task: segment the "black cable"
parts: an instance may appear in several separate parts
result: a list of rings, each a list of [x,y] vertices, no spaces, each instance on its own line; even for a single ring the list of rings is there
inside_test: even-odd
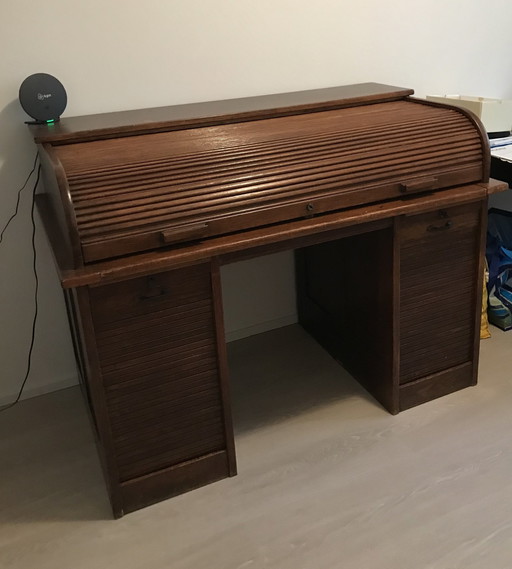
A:
[[[15,218],[18,213],[21,196],[22,191],[24,190],[36,168],[36,166],[39,156],[39,152],[37,152],[35,158],[34,163],[32,169],[20,190],[18,192],[16,205],[15,210],[0,233],[0,243],[2,242],[4,233],[10,224],[13,219]]]
[[[12,407],[18,403],[21,397],[24,388],[30,374],[32,360],[32,356],[35,340],[36,324],[38,313],[38,296],[39,280],[37,272],[37,255],[35,239],[36,235],[35,210],[35,194],[39,183],[41,172],[41,165],[39,165],[36,180],[32,192],[31,216],[32,230],[31,242],[33,254],[33,260],[32,267],[35,280],[34,301],[35,307],[32,324],[31,338],[28,355],[27,367],[25,375],[17,396],[13,402],[1,408],[0,412],[4,411]],[[32,171],[25,184],[25,186],[32,173]],[[37,156],[34,165],[34,170],[37,160]],[[6,226],[3,231],[5,231]]]

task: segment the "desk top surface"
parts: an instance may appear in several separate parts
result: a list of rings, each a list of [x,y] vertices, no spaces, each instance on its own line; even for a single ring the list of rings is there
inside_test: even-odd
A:
[[[58,122],[47,125],[34,125],[30,127],[36,143],[62,144],[107,138],[165,131],[258,119],[341,108],[349,106],[402,99],[414,93],[413,89],[408,89],[375,83],[364,83],[352,85],[312,90],[179,105],[63,118]]]

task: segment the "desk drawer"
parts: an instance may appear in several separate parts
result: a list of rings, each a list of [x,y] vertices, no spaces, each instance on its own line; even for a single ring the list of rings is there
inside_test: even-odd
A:
[[[444,209],[402,219],[400,227],[400,383],[404,384],[458,365],[471,361],[473,352],[477,294],[480,280],[478,275],[481,203],[475,203]]]
[[[425,239],[433,243],[436,241],[435,237],[439,234],[439,242],[452,239],[448,234],[474,230],[479,222],[479,207],[473,203],[458,206],[435,210],[424,214],[407,217],[403,220],[401,227],[401,242],[405,244],[411,241],[421,239]]]

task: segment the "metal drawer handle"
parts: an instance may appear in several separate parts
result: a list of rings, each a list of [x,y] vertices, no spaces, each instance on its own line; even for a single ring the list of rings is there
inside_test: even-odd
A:
[[[443,224],[441,225],[431,225],[427,227],[427,231],[431,232],[435,232],[442,231],[450,229],[453,225],[453,223],[450,219]]]

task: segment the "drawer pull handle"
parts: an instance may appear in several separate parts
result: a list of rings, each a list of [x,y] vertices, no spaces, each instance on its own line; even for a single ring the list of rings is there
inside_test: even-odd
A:
[[[155,277],[148,277],[146,281],[146,289],[143,294],[139,295],[139,301],[145,301],[155,299],[167,295],[169,291],[163,286],[159,283]]]
[[[401,193],[406,193],[415,192],[432,189],[438,182],[438,179],[434,177],[429,177],[409,182],[405,182],[400,184],[400,189]]]
[[[431,225],[427,227],[427,231],[431,232],[435,232],[442,231],[450,229],[453,225],[453,223],[450,219],[443,224],[441,225]]]
[[[198,224],[164,230],[160,231],[160,238],[163,243],[168,244],[198,239],[207,235],[208,231],[208,224],[204,223]]]

